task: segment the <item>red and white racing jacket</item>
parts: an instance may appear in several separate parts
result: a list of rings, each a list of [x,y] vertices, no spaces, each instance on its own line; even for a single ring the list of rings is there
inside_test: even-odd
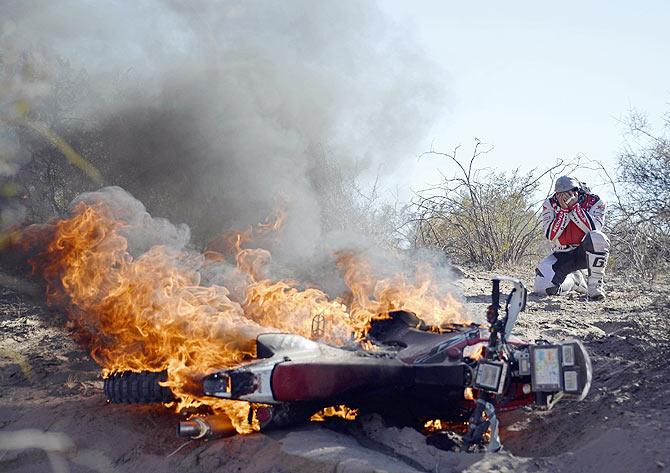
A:
[[[555,196],[544,200],[541,218],[546,238],[552,242],[554,246],[553,251],[567,251],[579,245],[587,233],[593,230],[601,230],[604,223],[606,203],[595,194],[580,193],[577,201],[568,209],[561,208]]]

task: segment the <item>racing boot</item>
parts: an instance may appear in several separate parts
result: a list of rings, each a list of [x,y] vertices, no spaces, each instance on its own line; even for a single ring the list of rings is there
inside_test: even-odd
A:
[[[588,260],[587,297],[592,300],[603,300],[605,297],[604,284],[603,279],[608,257],[608,253],[596,253],[586,252]]]
[[[553,285],[546,289],[546,294],[551,295],[561,295],[566,294],[573,290],[578,290],[576,291],[581,292],[579,286],[579,281],[572,273],[567,275],[564,281],[559,285]],[[584,289],[586,289],[586,283],[581,278],[584,285]]]
[[[583,294],[588,294],[588,287],[584,275],[580,269],[570,274],[574,281],[574,285],[573,289],[578,293]]]

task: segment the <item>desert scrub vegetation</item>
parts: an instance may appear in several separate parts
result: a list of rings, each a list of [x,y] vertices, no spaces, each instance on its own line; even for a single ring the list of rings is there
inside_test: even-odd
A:
[[[545,241],[538,217],[541,202],[547,194],[541,192],[541,187],[547,178],[553,182],[556,176],[572,172],[579,167],[579,159],[557,161],[552,165],[543,169],[536,168],[524,173],[517,169],[506,172],[495,172],[479,165],[479,161],[492,151],[493,147],[476,139],[472,154],[465,159],[458,155],[460,146],[448,153],[431,150],[421,155],[443,158],[456,166],[456,173],[450,177],[443,174],[438,184],[417,193],[411,208],[412,215],[408,222],[413,228],[412,244],[416,247],[426,247],[438,250],[454,262],[477,265],[489,270],[508,265],[527,264],[539,257]]]
[[[628,128],[626,145],[618,157],[618,168],[615,175],[610,176],[616,199],[610,206],[610,216],[608,225],[612,242],[612,253],[618,270],[631,271],[649,279],[655,279],[662,275],[667,275],[670,265],[670,112],[663,116],[661,130],[654,130],[643,113],[633,111],[625,122]]]

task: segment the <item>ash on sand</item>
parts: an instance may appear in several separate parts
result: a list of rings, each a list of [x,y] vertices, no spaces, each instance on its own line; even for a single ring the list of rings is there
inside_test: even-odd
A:
[[[530,298],[527,311],[520,317],[516,333],[531,340],[542,337],[552,340],[574,337],[585,341],[594,365],[594,384],[588,397],[581,403],[560,402],[552,411],[515,411],[501,415],[504,452],[497,454],[471,454],[448,452],[427,444],[423,435],[409,428],[401,429],[386,427],[380,418],[368,415],[349,425],[338,421],[306,425],[295,429],[204,442],[179,440],[173,433],[178,417],[162,407],[107,405],[104,399],[99,369],[71,339],[64,327],[64,316],[41,307],[26,291],[3,286],[0,294],[0,471],[33,473],[55,471],[87,472],[128,471],[158,472],[171,471],[208,472],[363,472],[542,471],[649,472],[670,471],[670,402],[667,391],[670,374],[667,358],[670,341],[667,319],[670,315],[670,290],[663,285],[632,286],[613,279],[608,300],[594,304],[577,295],[558,299]],[[467,274],[459,281],[472,312],[481,314],[488,302],[491,274]],[[529,282],[531,274],[516,274]]]

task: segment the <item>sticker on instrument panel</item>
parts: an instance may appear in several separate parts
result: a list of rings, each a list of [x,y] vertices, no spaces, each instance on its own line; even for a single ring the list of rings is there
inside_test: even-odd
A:
[[[562,345],[562,358],[563,366],[573,366],[575,363],[575,358],[574,349],[573,345]]]
[[[576,371],[564,371],[564,390],[568,392],[574,392],[578,391],[578,377]]]

